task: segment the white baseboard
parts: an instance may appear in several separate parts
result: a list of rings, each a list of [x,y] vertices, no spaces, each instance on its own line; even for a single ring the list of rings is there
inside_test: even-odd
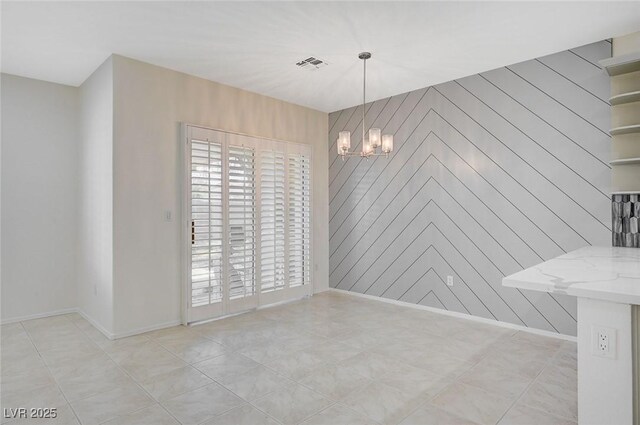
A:
[[[110,340],[114,340],[131,336],[137,335],[148,332],[166,328],[176,326],[182,324],[180,320],[176,320],[154,325],[132,329],[127,331],[115,333],[109,332],[100,325],[94,320],[82,311],[78,312],[90,323]]]
[[[137,328],[130,330],[113,334],[113,338],[109,339],[117,339],[136,335],[157,330],[163,329],[175,326],[182,325],[182,321],[180,319],[149,326]]]
[[[102,333],[109,339],[115,339],[114,334],[110,333],[94,320],[83,311],[76,307],[54,311],[25,316],[2,320],[1,325],[15,323],[23,321],[57,316],[67,314],[74,313],[78,313],[94,327]]]
[[[99,324],[82,310],[78,308],[78,314],[79,314],[86,320],[95,328],[101,332],[104,336],[111,340],[115,339],[114,334],[108,331],[102,326]]]
[[[172,321],[150,326],[138,328],[123,332],[117,333],[113,333],[108,331],[101,325],[82,310],[78,308],[69,308],[50,312],[41,313],[6,319],[2,320],[0,324],[4,325],[18,322],[55,316],[72,313],[78,313],[94,327],[102,333],[106,337],[111,340],[122,338],[161,329],[179,325],[182,324],[180,320]]]
[[[576,342],[578,337],[528,327],[500,321],[488,319],[463,313],[439,309],[427,306],[390,299],[354,292],[334,288],[330,288],[329,291],[352,296],[364,298],[371,300],[422,310],[472,321],[516,330],[558,339]]]
[[[42,313],[40,313],[12,318],[4,319],[0,322],[2,325],[20,322],[30,320],[43,318],[55,316],[77,312],[79,310],[76,308],[69,308]]]
[[[562,334],[484,318],[462,313],[439,309],[431,307],[395,300],[333,288],[329,288],[328,291],[367,299],[431,312],[477,322],[521,331],[539,335],[575,342],[577,341],[577,337]],[[93,326],[111,340],[127,337],[175,326],[182,324],[182,320],[175,320],[159,324],[134,329],[123,332],[115,333],[109,332],[100,325],[83,311],[77,308],[69,308],[55,311],[5,319],[0,322],[3,325],[29,320],[55,316],[77,312]],[[276,305],[290,302],[298,300],[293,300],[262,307],[263,308],[272,307]]]

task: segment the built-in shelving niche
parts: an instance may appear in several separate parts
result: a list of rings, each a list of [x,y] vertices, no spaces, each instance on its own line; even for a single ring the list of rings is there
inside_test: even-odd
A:
[[[612,80],[612,89],[619,91],[610,98],[612,117],[619,119],[629,114],[630,109],[640,108],[640,55],[640,51],[629,54],[617,56],[600,61],[600,63],[610,76]],[[614,246],[640,247],[640,235],[638,231],[640,216],[640,189],[631,191],[627,190],[613,192],[611,196],[612,204],[612,241]],[[628,125],[611,128],[609,132],[611,136],[620,136],[627,135],[624,143],[632,143],[631,148],[624,151],[628,157],[618,158],[610,161],[614,175],[622,179],[618,189],[625,189],[629,182],[627,177],[635,172],[631,166],[640,166],[640,114],[637,114],[638,120]],[[611,142],[619,143],[624,139],[620,138]],[[638,142],[638,150],[633,147],[636,141]],[[616,187],[616,182],[614,177],[614,187]],[[638,77],[638,84],[634,83]]]

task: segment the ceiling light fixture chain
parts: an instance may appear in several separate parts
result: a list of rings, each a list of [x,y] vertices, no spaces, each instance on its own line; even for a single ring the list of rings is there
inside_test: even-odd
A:
[[[366,61],[372,57],[371,53],[367,52],[363,52],[358,55],[359,59],[363,60],[363,92],[362,115],[362,152],[354,152],[349,150],[351,146],[351,133],[348,131],[341,131],[337,140],[337,144],[338,154],[344,159],[350,156],[358,156],[366,158],[373,156],[383,156],[387,157],[393,151],[393,135],[386,134],[382,136],[380,128],[373,128],[369,129],[368,139],[366,136],[365,112],[366,98]],[[377,153],[376,150],[379,146],[381,149],[381,153]]]

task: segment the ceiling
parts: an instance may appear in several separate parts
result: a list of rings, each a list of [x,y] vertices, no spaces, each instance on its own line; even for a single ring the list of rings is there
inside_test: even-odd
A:
[[[327,112],[349,107],[362,101],[362,64],[356,55],[363,50],[372,51],[373,57],[368,63],[368,100],[378,99],[590,43],[640,30],[640,2],[211,2],[3,2],[1,6],[1,72],[76,86],[80,85],[111,53],[118,54]],[[326,67],[313,71],[297,68],[294,63],[313,55],[329,63]]]

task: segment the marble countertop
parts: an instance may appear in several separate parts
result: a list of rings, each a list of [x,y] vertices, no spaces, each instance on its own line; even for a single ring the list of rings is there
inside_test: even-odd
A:
[[[503,278],[502,282],[504,286],[538,291],[564,294],[628,304],[640,304],[640,248],[603,247],[591,246],[576,250]]]

